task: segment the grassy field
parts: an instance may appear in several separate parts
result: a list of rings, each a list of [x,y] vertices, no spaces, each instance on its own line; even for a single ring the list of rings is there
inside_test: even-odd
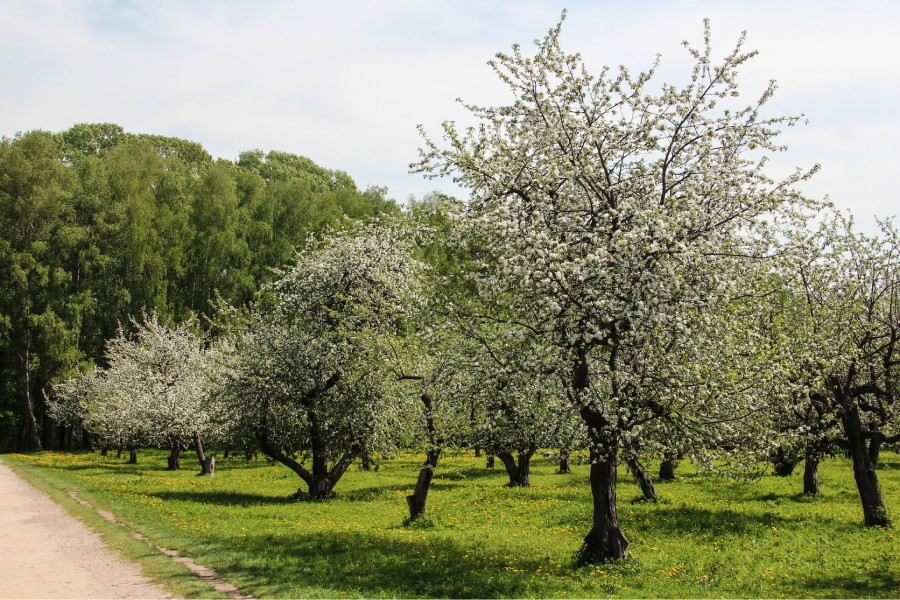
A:
[[[820,466],[821,496],[814,499],[802,496],[802,464],[790,478],[767,477],[749,484],[697,475],[689,463],[682,462],[676,482],[657,483],[660,503],[641,503],[639,489],[627,476],[619,480],[619,513],[632,559],[616,564],[575,568],[572,558],[589,526],[590,501],[586,466],[574,465],[572,475],[557,475],[549,461],[535,460],[531,489],[509,489],[502,466],[490,471],[471,452],[442,460],[429,499],[429,518],[413,527],[404,526],[405,498],[414,485],[420,458],[408,457],[382,462],[378,472],[364,472],[353,466],[336,487],[337,497],[323,502],[295,502],[288,498],[302,483],[289,469],[263,461],[219,460],[214,479],[198,477],[192,460],[179,472],[166,471],[164,451],[142,451],[139,465],[97,454],[4,455],[3,462],[45,489],[75,492],[157,542],[215,569],[244,592],[260,597],[891,597],[900,596],[900,552],[892,530],[865,528],[848,460],[827,460]],[[892,516],[900,518],[900,456],[883,452],[879,475]],[[190,598],[201,593],[181,588]]]

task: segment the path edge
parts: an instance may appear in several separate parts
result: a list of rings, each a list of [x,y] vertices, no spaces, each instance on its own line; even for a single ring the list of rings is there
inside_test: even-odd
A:
[[[184,598],[230,598],[227,594],[216,591],[212,585],[200,578],[183,564],[179,563],[140,540],[133,537],[131,531],[117,523],[107,521],[93,507],[82,505],[69,495],[70,490],[61,488],[52,481],[44,478],[37,471],[42,468],[24,464],[7,454],[0,454],[0,463],[12,470],[15,475],[39,491],[45,494],[68,514],[99,535],[104,546],[123,560],[134,565],[142,575],[161,587],[173,597]]]

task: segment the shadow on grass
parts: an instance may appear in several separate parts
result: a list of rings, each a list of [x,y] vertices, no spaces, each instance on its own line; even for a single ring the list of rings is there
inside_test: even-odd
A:
[[[240,544],[239,553],[254,557],[251,565],[235,555],[231,564],[220,568],[228,579],[243,582],[242,588],[256,595],[271,597],[300,597],[309,594],[307,588],[320,588],[357,596],[420,597],[507,597],[531,595],[546,591],[533,576],[538,567],[548,568],[550,561],[536,557],[529,561],[516,560],[513,567],[506,569],[509,561],[477,548],[466,548],[446,539],[416,541],[349,533],[297,534],[286,539],[283,535],[275,545],[271,536],[256,536],[244,538]],[[272,575],[272,564],[278,564],[278,578]]]
[[[900,579],[887,568],[876,571],[868,570],[864,573],[859,573],[846,575],[837,573],[832,577],[821,574],[816,577],[808,577],[804,584],[809,597],[824,596],[832,595],[835,590],[840,590],[844,597],[871,597],[896,598],[900,587]],[[822,592],[818,594],[812,590],[821,590]]]
[[[239,506],[244,507],[266,505],[280,505],[291,504],[297,502],[288,497],[219,490],[192,490],[188,491],[165,491],[155,492],[150,495],[164,501],[194,502],[207,505],[226,506]]]

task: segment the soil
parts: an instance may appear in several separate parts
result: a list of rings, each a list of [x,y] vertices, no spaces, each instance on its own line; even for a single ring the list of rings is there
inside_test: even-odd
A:
[[[0,598],[171,598],[166,591],[141,574],[137,567],[103,544],[98,534],[70,515],[43,493],[21,479],[0,462],[0,583]]]

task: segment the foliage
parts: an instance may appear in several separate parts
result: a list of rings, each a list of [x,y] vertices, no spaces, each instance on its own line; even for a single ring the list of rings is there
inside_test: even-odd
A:
[[[217,348],[207,348],[204,338],[191,331],[197,324],[191,320],[176,328],[171,328],[159,322],[156,314],[133,324],[136,331],[132,336],[120,330],[119,335],[108,343],[105,359],[109,366],[105,369],[87,371],[56,386],[49,408],[50,416],[63,424],[79,421],[106,447],[153,445],[171,448],[186,446],[195,435],[207,440],[221,437],[224,425],[220,408],[214,402],[220,382],[215,356]]]
[[[399,225],[375,223],[334,234],[320,242],[311,243],[299,256],[296,265],[268,288],[238,345],[239,351],[233,358],[227,393],[237,425],[247,437],[255,438],[265,454],[291,467],[307,483],[311,496],[328,495],[352,460],[362,454],[391,450],[404,426],[406,405],[395,391],[395,380],[390,369],[392,356],[378,340],[398,335],[404,320],[412,316],[421,302],[423,265],[411,258],[411,241]],[[299,452],[312,455],[312,471],[294,458]]]
[[[736,70],[756,53],[743,53],[742,42],[716,66],[712,63],[708,23],[703,51],[687,47],[696,62],[689,83],[681,88],[665,84],[657,96],[647,91],[654,69],[633,78],[623,66],[617,76],[589,74],[579,55],[564,54],[559,43],[561,24],[537,42],[536,56],[526,58],[518,46],[489,63],[515,97],[514,104],[498,107],[465,106],[481,124],[461,134],[452,121],[444,124],[445,149],[429,138],[414,170],[432,177],[450,175],[472,195],[456,205],[456,217],[478,242],[482,252],[473,263],[480,295],[494,303],[489,316],[502,315],[521,324],[551,352],[569,398],[584,420],[598,467],[596,487],[603,490],[594,514],[603,515],[585,541],[601,556],[625,557],[627,544],[616,526],[614,505],[615,466],[620,448],[640,442],[645,423],[664,419],[698,448],[720,445],[747,413],[748,388],[766,386],[765,381],[730,387],[730,395],[685,381],[684,375],[700,371],[740,378],[746,365],[723,363],[723,358],[758,357],[757,348],[720,355],[717,327],[747,293],[736,274],[757,267],[776,241],[769,228],[774,219],[798,219],[809,205],[791,186],[811,174],[798,172],[778,182],[765,175],[766,153],[778,152],[776,126],[796,124],[795,117],[765,118],[760,111],[776,89],[773,82],[753,105],[737,106]]]

